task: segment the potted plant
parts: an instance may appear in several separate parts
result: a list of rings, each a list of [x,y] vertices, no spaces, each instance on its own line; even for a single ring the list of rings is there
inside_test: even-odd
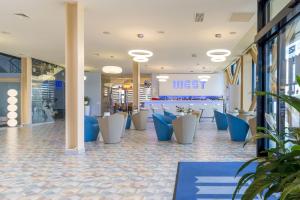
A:
[[[184,107],[176,106],[176,111],[180,114],[178,115],[184,116]]]
[[[84,112],[86,116],[89,116],[90,114],[90,98],[86,96],[84,98]]]
[[[276,147],[272,147],[265,152],[267,156],[254,158],[243,164],[237,173],[238,176],[248,165],[254,162],[257,162],[256,172],[244,174],[239,181],[233,196],[233,200],[243,186],[247,187],[241,199],[244,200],[251,200],[258,196],[259,196],[263,199],[268,199],[274,195],[281,200],[300,200],[300,127],[292,128],[285,128],[285,131],[279,133],[277,130],[258,127],[258,134],[252,139],[256,140],[261,139],[268,139],[274,143]],[[299,112],[300,112],[300,99],[292,96],[284,95],[280,95],[264,92],[257,92],[258,97],[267,95],[275,97],[288,104]],[[300,87],[300,77],[297,75],[297,83]]]

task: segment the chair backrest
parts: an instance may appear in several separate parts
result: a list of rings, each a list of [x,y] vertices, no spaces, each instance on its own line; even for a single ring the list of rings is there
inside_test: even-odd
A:
[[[245,120],[239,118],[239,117],[234,116],[230,114],[226,114],[227,119],[228,123],[229,126],[233,126],[240,125],[248,126],[249,127],[248,123],[244,121]]]
[[[176,115],[175,115],[172,113],[164,110],[164,115],[171,118],[173,120],[177,118]]]
[[[100,119],[101,126],[100,126],[102,131],[105,132],[113,133],[117,133],[118,134],[121,130],[121,134],[122,132],[124,121],[124,116],[122,114],[116,113],[118,114],[112,114],[114,115],[104,117]]]
[[[184,115],[186,116],[181,116],[177,118],[177,119],[173,121],[173,125],[178,127],[176,128],[179,129],[180,129],[185,132],[192,132],[194,133],[197,121],[197,117],[194,115]]]
[[[166,121],[164,116],[160,114],[156,114],[158,113],[151,115],[153,116],[153,120],[159,121],[159,122],[167,125],[168,124],[167,121]]]

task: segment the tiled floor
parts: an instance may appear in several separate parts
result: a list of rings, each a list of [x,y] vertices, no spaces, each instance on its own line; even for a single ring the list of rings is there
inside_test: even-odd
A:
[[[43,200],[50,199],[84,199],[119,200],[124,199],[129,200],[150,199],[157,200],[172,199],[178,161],[234,161],[247,160],[255,155],[255,145],[252,144],[243,149],[243,143],[230,142],[228,132],[217,132],[213,122],[201,122],[194,144],[190,145],[180,145],[175,142],[158,142],[152,125],[149,122],[149,130],[142,132],[130,130],[120,144],[106,145],[101,142],[86,143],[86,153],[82,155],[66,155],[64,149],[64,123],[60,123],[35,126],[33,128],[7,129],[0,130],[0,199],[26,199],[30,200],[39,199]]]

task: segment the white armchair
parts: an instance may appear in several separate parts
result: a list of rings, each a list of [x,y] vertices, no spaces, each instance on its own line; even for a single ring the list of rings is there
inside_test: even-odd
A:
[[[135,129],[139,130],[143,130],[147,129],[147,125],[148,111],[146,110],[141,110],[141,111],[132,115],[132,119]]]
[[[124,118],[125,117],[121,114],[115,114],[110,116],[104,117],[100,119],[100,123],[101,131],[104,142],[105,143],[109,144],[118,143],[121,141],[121,137],[123,132]]]
[[[181,144],[191,144],[193,141],[193,137],[194,139],[196,125],[197,121],[197,117],[194,115],[184,115],[186,116],[179,117],[172,122],[173,124],[173,128],[177,142]]]

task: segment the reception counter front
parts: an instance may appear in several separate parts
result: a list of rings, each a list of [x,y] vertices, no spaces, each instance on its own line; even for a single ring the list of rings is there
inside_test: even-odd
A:
[[[144,108],[154,111],[158,113],[163,113],[164,109],[175,114],[179,114],[177,112],[177,107],[182,107],[186,109],[190,108],[198,111],[203,110],[202,118],[213,118],[214,114],[213,112],[215,109],[221,112],[225,111],[224,110],[224,101],[222,100],[212,100],[209,99],[205,100],[156,100],[144,102]]]

